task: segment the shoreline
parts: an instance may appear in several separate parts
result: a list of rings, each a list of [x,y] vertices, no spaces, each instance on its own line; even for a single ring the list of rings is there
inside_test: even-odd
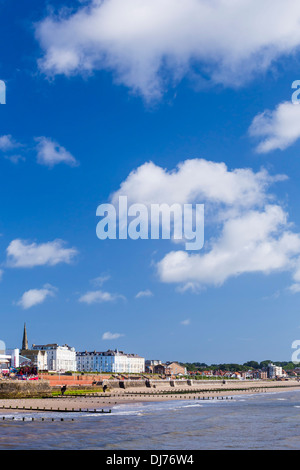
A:
[[[100,414],[99,410],[107,411],[119,405],[128,405],[151,402],[162,402],[184,400],[188,401],[213,400],[219,400],[228,399],[228,397],[254,395],[269,393],[281,393],[295,391],[300,391],[300,383],[291,382],[287,384],[279,383],[241,384],[222,384],[222,389],[215,387],[203,387],[199,388],[194,387],[184,388],[176,390],[157,389],[153,390],[149,389],[138,390],[113,391],[96,396],[87,396],[83,397],[77,396],[62,396],[50,398],[26,398],[0,399],[0,415],[13,414],[43,413],[87,412],[94,412]]]

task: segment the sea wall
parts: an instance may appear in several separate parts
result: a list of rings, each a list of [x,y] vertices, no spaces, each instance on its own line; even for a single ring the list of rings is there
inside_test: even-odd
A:
[[[84,375],[79,374],[67,375],[49,374],[41,373],[38,378],[48,381],[52,387],[58,386],[58,387],[63,385],[72,386],[91,386],[97,382],[103,380],[110,379],[110,375],[104,376],[106,375],[88,374],[82,374]]]
[[[47,381],[40,380],[38,381],[6,381],[0,382],[0,398],[27,398],[44,397],[51,396],[51,387]]]
[[[156,387],[169,389],[171,387],[179,387],[192,386],[194,381],[190,380],[146,380],[125,380],[121,381],[115,380],[104,380],[96,383],[97,385],[102,386],[106,385],[109,389],[113,389],[140,388],[156,388]]]

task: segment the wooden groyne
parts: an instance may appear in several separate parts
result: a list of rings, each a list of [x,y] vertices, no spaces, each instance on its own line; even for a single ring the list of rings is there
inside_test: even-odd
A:
[[[40,417],[42,418],[36,417],[25,417],[7,416],[3,416],[0,420],[0,422],[14,421],[17,422],[42,422],[46,421],[51,422],[55,422],[59,421],[62,422],[69,421],[75,422],[74,418],[50,418]]]
[[[70,413],[75,412],[73,413],[83,412],[87,413],[106,414],[111,413],[111,409],[107,410],[101,409],[102,410],[97,409],[81,408],[76,409],[74,408],[71,409],[67,408],[61,409],[63,408],[55,408],[51,407],[49,408],[35,407],[37,408],[24,406],[22,407],[9,405],[9,406],[2,405],[4,406],[0,406],[0,411],[1,409],[5,410],[18,411],[39,412],[47,412]]]

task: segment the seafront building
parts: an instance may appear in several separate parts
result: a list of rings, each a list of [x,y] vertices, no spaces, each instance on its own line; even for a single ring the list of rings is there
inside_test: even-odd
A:
[[[282,377],[284,376],[283,372],[282,367],[279,367],[271,363],[268,366],[268,378],[273,379],[277,378],[278,377]]]
[[[60,346],[55,343],[43,345],[37,345],[33,344],[31,349],[29,349],[26,322],[24,326],[21,355],[33,364],[41,371],[52,371],[57,372],[76,371],[76,353],[75,349],[66,345]]]
[[[11,367],[17,368],[20,364],[20,360],[19,349],[10,349],[6,350],[1,350],[0,353],[0,370],[7,369]]]
[[[186,367],[180,365],[179,363],[175,362],[167,362],[163,364],[159,361],[156,362],[160,362],[159,363],[152,366],[152,373],[164,375],[168,376],[177,375],[187,375],[187,371]]]
[[[60,346],[54,343],[55,344],[37,345],[32,345],[32,351],[36,351],[41,354],[37,357],[43,358],[44,363],[47,363],[47,369],[39,369],[42,370],[55,371],[57,372],[76,371],[76,353],[75,348],[71,347],[67,345]],[[44,357],[42,356],[44,352]]]
[[[145,371],[148,373],[153,373],[154,369],[154,367],[162,364],[162,361],[160,360],[146,360],[145,363]]]
[[[30,349],[25,349],[27,350],[21,350],[22,357],[26,357],[26,359],[36,366],[40,371],[44,371],[48,370],[47,353],[47,351],[43,351]]]
[[[65,345],[61,346],[55,343],[40,345],[33,344],[30,349],[25,323],[23,334],[22,349],[7,349],[4,342],[0,340],[0,373],[7,374],[9,370],[27,366],[34,366],[40,371],[57,372],[61,373],[68,372],[95,372],[111,374],[134,374],[139,375],[144,373],[157,374],[165,377],[182,376],[201,376],[208,379],[213,378],[244,380],[281,380],[299,375],[300,367],[285,372],[283,368],[271,363],[260,369],[253,368],[238,371],[221,369],[206,370],[200,369],[187,372],[185,365],[177,362],[164,362],[158,359],[146,360],[137,354],[127,354],[116,349],[103,352],[76,352],[75,348]]]
[[[142,357],[135,354],[126,354],[122,351],[114,350],[109,350],[105,352],[99,352],[95,351],[91,352],[77,352],[76,356],[77,360],[77,371],[111,373],[133,373],[137,374],[145,372],[145,359]]]
[[[74,348],[67,345],[60,346],[56,343],[52,344],[38,345],[33,344],[31,349],[29,349],[27,331],[25,323],[24,328],[21,354],[28,359],[41,371],[45,371],[64,372],[68,371],[73,372],[78,371],[112,373],[126,373],[139,374],[145,372],[145,359],[135,354],[126,354],[122,351],[114,350],[116,351],[109,350],[105,352],[76,352]]]

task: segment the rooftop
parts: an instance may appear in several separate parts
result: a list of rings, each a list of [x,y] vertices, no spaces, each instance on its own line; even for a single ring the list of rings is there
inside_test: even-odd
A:
[[[76,355],[79,356],[120,356],[136,358],[142,358],[142,357],[136,354],[130,354],[132,353],[127,354],[122,351],[114,350],[109,350],[105,352],[100,352],[94,351],[90,352],[86,351],[82,352],[77,352]]]

